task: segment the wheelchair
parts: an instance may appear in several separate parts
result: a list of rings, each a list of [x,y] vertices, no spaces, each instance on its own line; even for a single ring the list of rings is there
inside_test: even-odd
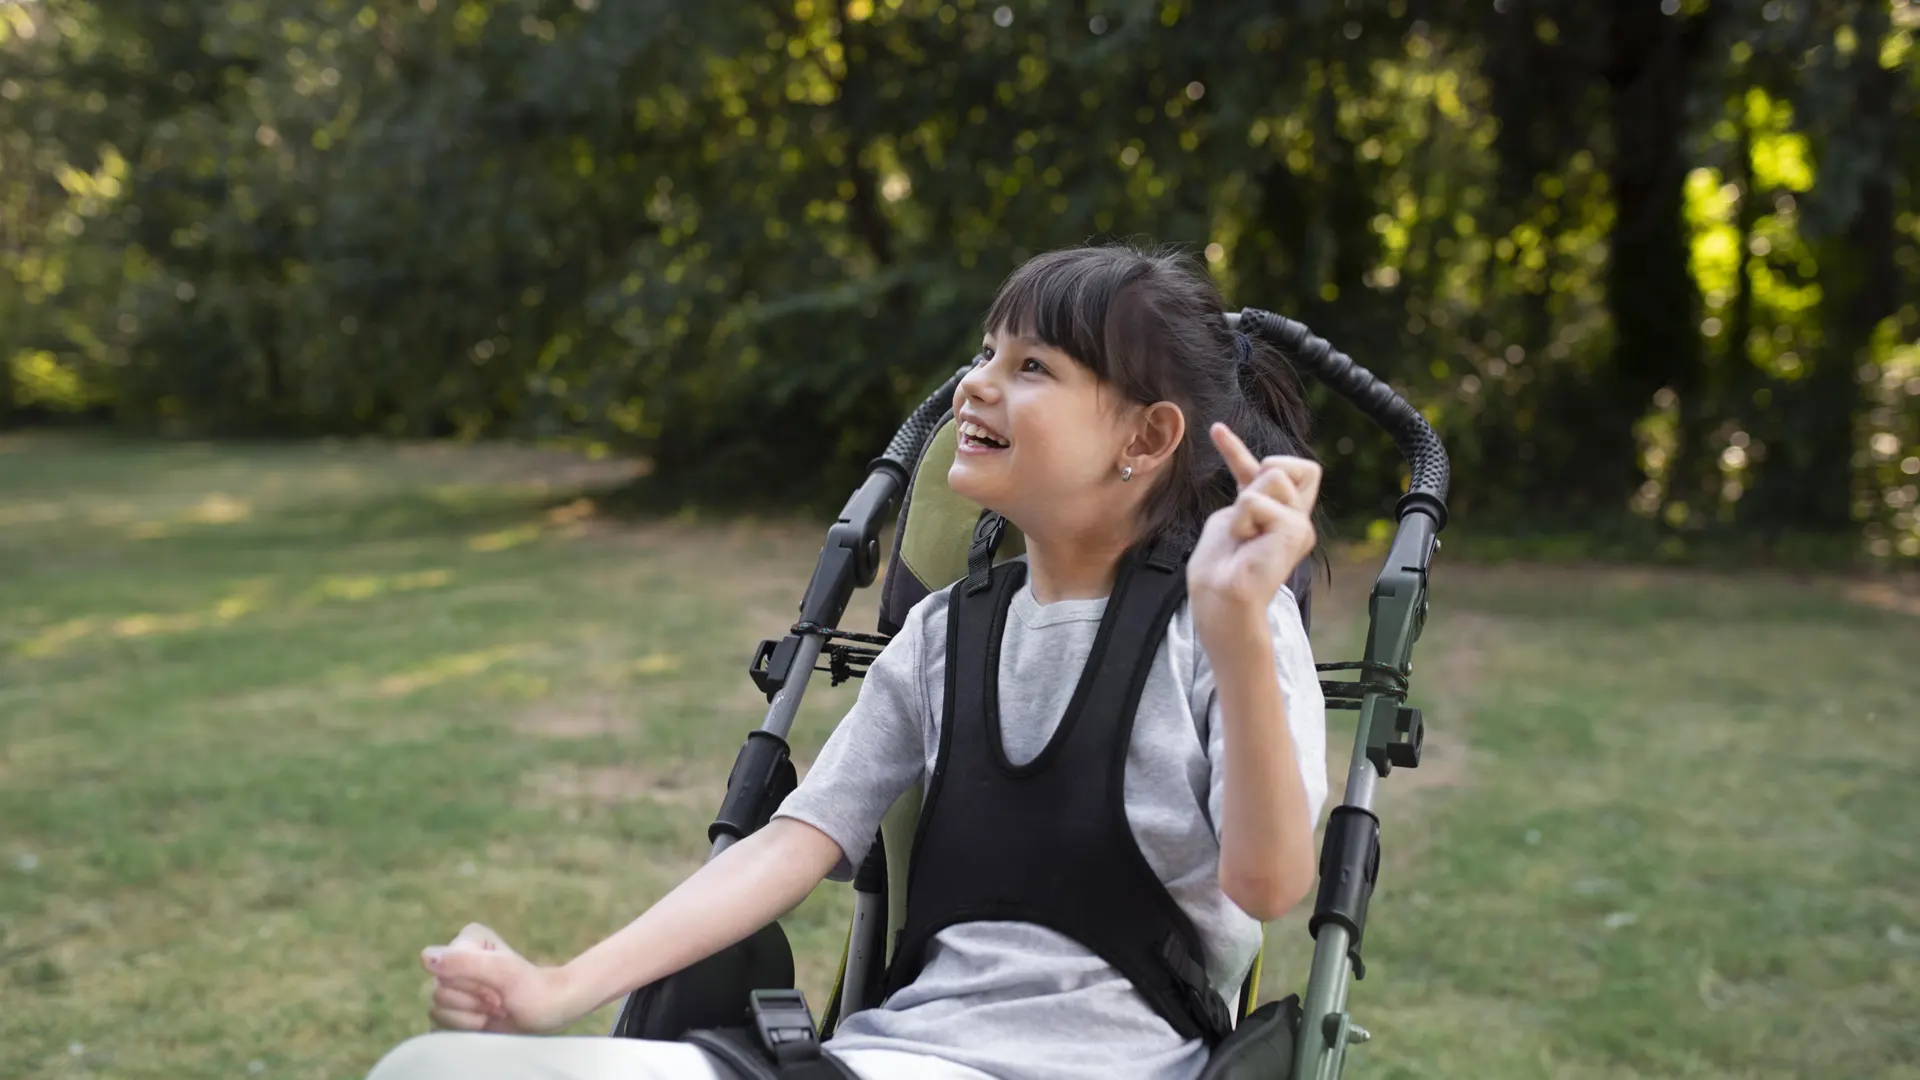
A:
[[[1320,852],[1318,889],[1308,926],[1316,944],[1304,993],[1258,1005],[1262,959],[1256,956],[1242,986],[1232,1034],[1214,1048],[1200,1080],[1333,1080],[1343,1074],[1349,1048],[1372,1037],[1348,1012],[1349,983],[1365,976],[1361,944],[1380,859],[1379,822],[1371,807],[1379,778],[1420,763],[1424,729],[1420,710],[1407,705],[1412,651],[1428,615],[1428,572],[1448,516],[1449,465],[1445,449],[1427,421],[1390,387],[1297,322],[1256,308],[1226,315],[1238,331],[1261,338],[1366,414],[1392,438],[1410,469],[1409,488],[1396,505],[1397,530],[1371,592],[1364,655],[1359,661],[1317,664],[1322,673],[1351,675],[1321,682],[1328,707],[1358,712],[1354,749],[1342,800],[1330,813]],[[834,685],[861,676],[917,601],[967,575],[969,555],[1003,561],[1025,550],[1011,526],[985,546],[980,531],[992,516],[953,493],[944,480],[957,446],[950,404],[963,367],[914,409],[832,524],[799,607],[799,619],[783,637],[760,642],[747,673],[770,703],[764,723],[746,737],[709,833],[713,856],[764,825],[797,781],[786,738],[812,673],[828,673]],[[819,1047],[842,1016],[879,1004],[882,978],[906,916],[907,870],[923,793],[913,789],[896,802],[853,880],[854,907],[839,974],[818,1029],[795,984],[792,950],[777,921],[724,951],[630,994],[612,1031],[613,1036],[694,1042],[744,1080],[846,1077]],[[873,585],[881,568],[880,530],[896,501],[899,506],[875,634],[838,626],[855,590]]]

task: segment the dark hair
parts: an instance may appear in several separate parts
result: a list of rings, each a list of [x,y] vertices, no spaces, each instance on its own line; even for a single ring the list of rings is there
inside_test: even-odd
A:
[[[1187,430],[1167,472],[1145,501],[1139,538],[1163,538],[1190,550],[1208,517],[1237,498],[1238,485],[1207,433],[1213,422],[1225,422],[1257,457],[1287,455],[1317,460],[1309,443],[1310,415],[1294,368],[1263,341],[1236,334],[1225,322],[1224,300],[1212,280],[1191,258],[1175,252],[1145,252],[1125,244],[1076,247],[1039,255],[1020,266],[1002,286],[986,317],[986,328],[1035,338],[1070,355],[1129,399],[1143,405],[1166,400],[1182,408]],[[1292,583],[1304,611],[1312,573],[1305,566]]]

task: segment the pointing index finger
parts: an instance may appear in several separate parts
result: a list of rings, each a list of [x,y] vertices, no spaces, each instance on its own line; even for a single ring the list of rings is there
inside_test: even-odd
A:
[[[1215,422],[1210,430],[1213,441],[1223,456],[1239,487],[1243,488],[1254,480],[1260,469],[1259,462],[1238,436],[1225,423]]]

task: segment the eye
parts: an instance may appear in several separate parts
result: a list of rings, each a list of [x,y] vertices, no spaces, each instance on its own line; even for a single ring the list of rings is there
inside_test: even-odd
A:
[[[1028,358],[1022,362],[1021,369],[1024,372],[1030,371],[1036,373],[1045,374],[1049,373],[1045,365],[1038,360],[1033,358]]]

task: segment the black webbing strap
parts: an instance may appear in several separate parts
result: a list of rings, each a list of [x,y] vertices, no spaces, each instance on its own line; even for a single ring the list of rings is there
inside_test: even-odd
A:
[[[988,587],[994,555],[1003,539],[1007,524],[1005,518],[990,510],[983,510],[976,523],[969,549],[967,560],[966,592],[970,595],[978,593]]]
[[[815,1023],[802,993],[796,989],[758,989],[749,993],[751,1027],[689,1031],[684,1038],[730,1068],[742,1080],[859,1080],[850,1070],[822,1049]]]
[[[1229,1036],[1234,1028],[1233,1016],[1219,995],[1213,989],[1206,970],[1178,935],[1169,935],[1162,946],[1161,957],[1175,977],[1188,1012],[1208,1039],[1215,1044]]]
[[[811,1059],[783,1064],[772,1061],[760,1047],[756,1031],[745,1028],[690,1030],[683,1039],[703,1050],[727,1080],[860,1080],[854,1073],[829,1054],[823,1052]]]

